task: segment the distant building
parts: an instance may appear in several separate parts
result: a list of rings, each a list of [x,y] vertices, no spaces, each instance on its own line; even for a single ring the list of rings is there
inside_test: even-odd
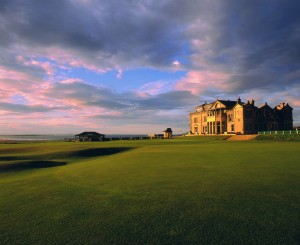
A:
[[[163,130],[164,135],[163,136],[164,138],[169,139],[173,137],[172,134],[173,132],[171,128],[167,128],[164,132]]]
[[[259,107],[255,107],[253,99],[244,103],[239,97],[236,101],[224,100],[217,100],[211,103],[206,103],[196,107],[195,112],[190,113],[190,132],[193,134],[253,134],[259,131],[286,130],[291,130],[293,127],[293,117],[292,112],[293,108],[288,105],[288,103],[281,103],[273,108],[272,108],[266,103]]]
[[[75,135],[75,139],[79,141],[103,141],[105,139],[105,135],[104,134],[100,134],[96,132],[82,132],[82,133]]]

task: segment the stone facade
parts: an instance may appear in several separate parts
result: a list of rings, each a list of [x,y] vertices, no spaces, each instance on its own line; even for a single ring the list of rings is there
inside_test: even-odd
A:
[[[190,113],[190,132],[193,134],[254,134],[260,131],[283,130],[291,130],[293,127],[293,121],[292,110],[294,109],[287,104],[281,103],[273,109],[267,103],[257,108],[253,99],[244,103],[239,97],[236,101],[224,100],[217,100],[211,103],[206,103],[196,107],[195,112]]]
[[[171,128],[167,128],[164,132],[163,130],[164,136],[162,136],[166,139],[170,139],[174,136],[172,134],[173,132]]]

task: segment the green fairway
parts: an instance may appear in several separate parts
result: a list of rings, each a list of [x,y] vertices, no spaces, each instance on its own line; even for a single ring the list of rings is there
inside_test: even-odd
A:
[[[13,144],[0,144],[0,244],[235,244],[300,244],[300,142],[238,141],[226,141],[224,137],[206,137],[186,137],[169,140],[154,140],[118,141],[91,143],[58,142]]]

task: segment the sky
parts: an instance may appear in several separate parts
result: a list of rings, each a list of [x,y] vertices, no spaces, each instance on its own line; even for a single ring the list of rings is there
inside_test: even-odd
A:
[[[286,102],[293,107],[294,125],[300,125],[300,1],[296,0],[161,0],[25,0],[0,0],[0,134],[73,134],[85,131],[94,131],[107,134],[137,134],[160,133],[168,127],[172,128],[175,134],[189,131],[189,113],[193,111],[197,105],[219,99],[235,100],[240,96],[243,102],[254,98],[257,107],[267,101],[272,108],[281,102]]]

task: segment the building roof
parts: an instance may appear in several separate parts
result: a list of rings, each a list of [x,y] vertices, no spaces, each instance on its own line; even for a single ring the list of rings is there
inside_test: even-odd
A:
[[[287,102],[286,104],[282,102],[281,103],[274,108],[274,109],[281,110],[285,109],[289,109],[293,110],[293,109]]]
[[[210,104],[205,103],[203,104],[202,104],[196,107],[196,112],[203,111],[205,111],[211,107],[213,103],[208,103]]]
[[[227,109],[234,107],[237,103],[237,101],[223,100],[216,100],[218,101],[226,106],[226,108],[229,108]]]
[[[293,108],[287,103],[285,106],[285,108],[292,109],[293,111]]]
[[[77,136],[82,137],[86,136],[101,137],[106,136],[104,134],[100,134],[96,132],[83,132],[74,136]]]
[[[219,100],[219,99],[211,103],[205,103],[200,105],[196,107],[196,112],[205,111],[209,110],[218,102],[224,105],[227,109],[231,109],[232,108],[238,103],[242,105],[245,103],[241,102],[239,101],[241,100],[236,101],[224,100]]]
[[[171,128],[168,128],[164,131],[162,132],[171,132],[169,133],[173,132]]]
[[[272,110],[272,109],[267,103],[266,101],[265,104],[262,105],[258,108],[261,109],[265,109]]]

